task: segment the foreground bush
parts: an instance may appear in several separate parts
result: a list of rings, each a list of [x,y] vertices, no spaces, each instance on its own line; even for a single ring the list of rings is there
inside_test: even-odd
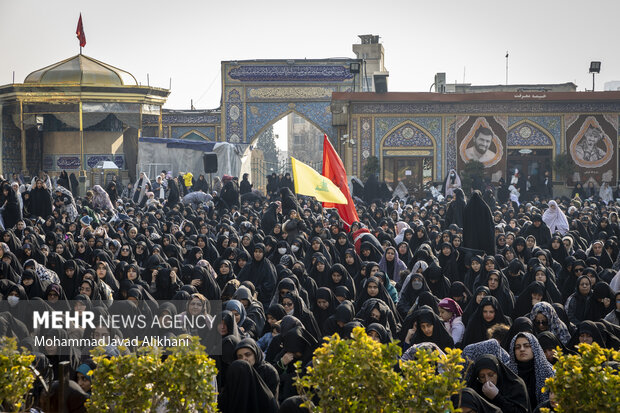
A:
[[[0,406],[2,411],[23,411],[25,408],[25,403],[26,397],[34,382],[34,375],[30,367],[35,358],[33,355],[26,355],[19,352],[17,348],[17,343],[14,338],[4,337],[0,337]]]
[[[579,344],[578,355],[565,355],[559,352],[557,356],[558,360],[554,366],[557,375],[546,380],[547,389],[555,396],[553,398],[557,404],[555,411],[563,413],[584,412],[620,412],[620,373],[617,365],[610,365],[620,361],[620,352],[609,349],[604,349],[595,343],[591,345],[585,344]]]
[[[92,375],[92,395],[87,404],[88,412],[131,411],[149,412],[161,408],[176,412],[202,411],[207,412],[215,412],[217,405],[217,395],[213,379],[217,373],[214,360],[209,358],[197,337],[193,337],[188,347],[181,346],[168,348],[166,358],[162,361],[163,349],[148,347],[133,353],[109,358],[103,354],[103,349],[97,349],[97,355],[93,358],[97,366]]]
[[[458,392],[463,386],[460,377],[462,359],[460,350],[450,350],[444,359],[435,351],[419,350],[414,361],[400,362],[401,348],[393,343],[383,345],[376,342],[367,336],[363,328],[355,328],[351,340],[344,340],[335,335],[314,352],[313,366],[308,368],[306,375],[297,379],[296,386],[299,393],[305,400],[305,404],[314,412],[455,412],[449,397]],[[395,367],[400,364],[401,373],[396,372]],[[312,403],[318,400],[318,405]]]

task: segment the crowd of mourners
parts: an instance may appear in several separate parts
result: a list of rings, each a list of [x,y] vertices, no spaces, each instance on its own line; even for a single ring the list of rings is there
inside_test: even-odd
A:
[[[462,348],[469,367],[463,370],[467,388],[455,401],[475,412],[531,412],[551,404],[548,393],[542,390],[546,378],[554,375],[555,347],[571,354],[578,343],[597,343],[603,347],[620,349],[620,268],[618,203],[575,193],[572,199],[533,195],[531,201],[499,199],[492,188],[466,196],[452,173],[443,186],[441,196],[418,199],[403,192],[386,199],[375,177],[353,191],[360,222],[344,223],[335,209],[325,209],[314,199],[294,195],[290,179],[271,179],[267,198],[254,188],[245,174],[242,180],[226,175],[212,184],[203,177],[173,176],[165,172],[151,180],[143,173],[125,188],[116,179],[104,187],[97,185],[78,198],[76,181],[64,173],[53,181],[44,173],[26,182],[20,175],[2,181],[0,253],[0,335],[13,337],[36,356],[36,368],[48,382],[58,379],[58,363],[69,360],[72,377],[69,396],[83,402],[91,391],[92,348],[74,348],[67,354],[59,354],[56,348],[35,346],[30,315],[13,310],[26,301],[36,308],[69,310],[69,299],[75,307],[105,314],[120,311],[144,314],[166,314],[176,317],[206,313],[213,301],[222,300],[221,323],[217,326],[223,353],[217,356],[219,407],[223,412],[303,411],[294,384],[296,361],[306,367],[325,336],[349,337],[354,327],[363,327],[369,336],[380,343],[398,342],[403,348],[402,360],[414,359],[419,349]],[[122,338],[124,331],[100,326],[96,329],[43,331],[43,335]],[[107,347],[109,356],[121,354],[119,348]],[[203,331],[176,331],[203,337]],[[181,306],[161,302],[168,300],[185,303]]]

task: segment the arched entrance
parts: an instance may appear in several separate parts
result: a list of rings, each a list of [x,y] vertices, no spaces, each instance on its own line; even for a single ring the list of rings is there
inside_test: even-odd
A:
[[[424,186],[433,181],[435,173],[434,169],[437,159],[437,145],[432,135],[422,127],[412,121],[408,120],[397,125],[387,133],[380,143],[380,155],[381,176],[394,190],[400,181],[404,183],[410,194],[421,196],[424,191]]]
[[[302,115],[292,110],[275,119],[262,129],[251,141],[247,147],[243,156],[245,168],[244,172],[249,172],[251,181],[256,189],[265,190],[267,183],[267,175],[274,173],[281,175],[292,172],[290,158],[293,157],[321,172],[322,162],[323,136],[325,132]]]
[[[326,134],[332,139],[336,139],[337,130],[332,125],[332,116],[330,108],[332,93],[360,90],[361,84],[359,74],[351,71],[350,64],[360,62],[355,59],[341,59],[226,61],[222,62],[222,128],[224,139],[232,143],[250,144],[263,130],[276,121],[292,112],[298,113]]]
[[[558,143],[554,137],[549,131],[539,124],[529,119],[522,119],[517,121],[509,127],[507,135],[507,143],[508,147],[507,158],[507,169],[506,176],[510,177],[516,169],[520,171],[522,176],[526,177],[532,186],[533,191],[539,193],[545,193],[543,188],[546,171],[553,175],[552,161],[560,150]]]

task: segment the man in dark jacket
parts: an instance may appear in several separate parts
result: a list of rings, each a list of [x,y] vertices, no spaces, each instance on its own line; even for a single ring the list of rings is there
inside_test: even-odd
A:
[[[248,173],[244,173],[240,185],[240,194],[242,195],[248,193],[252,191],[252,186],[253,186],[249,181],[249,175]]]

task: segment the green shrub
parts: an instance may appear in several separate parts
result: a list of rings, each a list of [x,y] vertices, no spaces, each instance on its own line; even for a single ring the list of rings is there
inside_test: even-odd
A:
[[[557,356],[558,361],[554,365],[556,376],[546,380],[546,386],[553,395],[552,399],[558,404],[554,411],[561,413],[586,412],[609,412],[620,411],[620,372],[606,364],[607,361],[620,361],[620,352],[609,349],[604,349],[595,343],[591,345],[585,344],[579,344],[578,355],[565,355],[559,352]]]
[[[375,156],[372,156],[368,157],[365,164],[363,168],[362,177],[363,181],[365,181],[372,175],[377,175],[379,171],[379,158]]]
[[[484,168],[484,164],[478,161],[474,160],[469,160],[464,166],[460,174],[462,188],[466,195],[469,195],[472,191],[474,180],[483,178],[485,174]]]
[[[461,363],[460,350],[450,350],[446,358],[441,359],[437,352],[419,350],[415,361],[398,362],[402,349],[395,343],[383,345],[376,342],[367,336],[363,328],[355,328],[351,340],[344,340],[335,335],[315,351],[312,366],[307,369],[307,374],[296,379],[296,388],[312,412],[448,412],[455,411],[449,398],[453,394],[457,393],[464,385],[460,380]],[[400,374],[394,370],[399,363],[402,371]],[[318,405],[313,404],[313,400],[319,399]],[[437,374],[438,369],[442,370],[443,374]]]
[[[194,344],[188,347],[179,346],[172,348],[171,352],[163,363],[158,373],[158,379],[155,384],[161,391],[163,396],[167,401],[167,409],[172,412],[201,411],[217,411],[217,395],[214,381],[217,371],[214,360],[208,357],[203,347],[199,344],[199,338],[193,336]]]
[[[557,177],[567,182],[571,180],[572,176],[576,169],[576,166],[571,156],[567,153],[563,153],[555,156],[553,163],[553,168],[557,175]]]
[[[211,412],[216,411],[217,396],[212,379],[217,373],[214,360],[209,358],[197,337],[192,337],[189,345],[167,348],[168,357],[163,357],[163,349],[153,347],[141,348],[138,352],[109,358],[103,354],[103,349],[96,349],[94,360],[98,367],[92,372],[92,395],[87,404],[88,412],[130,411],[153,412],[159,407],[164,407],[169,411],[179,412],[200,411]]]
[[[33,372],[30,367],[35,358],[33,355],[28,355],[20,353],[17,348],[17,343],[14,338],[4,337],[0,337],[0,399],[2,411],[24,411],[26,397],[34,382],[35,378]]]
[[[402,394],[403,402],[400,411],[423,412],[451,412],[455,411],[449,396],[459,392],[464,386],[461,376],[464,360],[461,356],[461,349],[447,349],[445,358],[441,357],[437,351],[420,350],[416,351],[416,360],[401,362],[403,389]],[[438,369],[441,373],[437,374]]]

